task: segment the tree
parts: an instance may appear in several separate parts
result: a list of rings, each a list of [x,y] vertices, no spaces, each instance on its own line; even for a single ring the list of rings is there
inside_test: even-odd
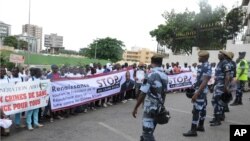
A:
[[[115,38],[105,37],[107,38],[99,39],[94,40],[94,42],[90,44],[86,50],[86,56],[90,58],[95,58],[95,54],[96,56],[96,58],[99,59],[111,60],[112,62],[116,62],[122,59],[123,51],[122,47],[124,47],[124,45],[122,41],[118,40]]]
[[[79,55],[86,56],[87,52],[88,52],[89,48],[80,48],[79,53]]]
[[[9,46],[12,47],[17,48],[18,42],[15,36],[8,36],[6,37],[5,37],[3,41],[3,45]]]
[[[17,49],[24,50],[28,50],[28,42],[23,40],[18,40],[18,42]]]
[[[228,35],[231,39],[236,36],[237,36],[237,35],[241,28],[240,25],[244,24],[243,23],[243,13],[242,8],[238,7],[237,7],[235,8],[234,8],[227,14],[226,19],[227,31]]]
[[[171,49],[174,54],[183,53],[190,54],[192,50],[192,46],[197,46],[203,49],[222,49],[226,42],[227,38],[227,34],[226,29],[227,29],[226,22],[226,18],[227,9],[223,6],[218,7],[213,10],[206,0],[200,0],[199,6],[200,8],[200,12],[196,13],[187,9],[181,13],[177,13],[173,10],[170,12],[166,12],[162,15],[165,20],[165,24],[159,25],[157,29],[150,31],[150,35],[156,38],[157,42],[161,45]]]
[[[0,50],[0,61],[2,66],[6,66],[8,69],[12,69],[15,65],[14,63],[10,62],[9,61],[10,54],[14,53],[11,51],[4,50]]]
[[[150,32],[150,34],[152,37],[156,37],[157,42],[161,44],[160,45],[164,46],[164,45],[171,49],[174,54],[186,52],[184,53],[190,53],[190,51],[194,41],[193,39],[186,39],[180,38],[177,36],[182,36],[183,34],[193,30],[194,26],[195,12],[192,12],[187,9],[182,13],[177,13],[173,10],[170,12],[166,12],[162,15],[165,19],[166,20],[165,25],[159,25],[158,28]]]

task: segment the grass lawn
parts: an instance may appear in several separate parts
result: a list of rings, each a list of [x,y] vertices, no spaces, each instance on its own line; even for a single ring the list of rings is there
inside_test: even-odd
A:
[[[47,55],[37,54],[30,54],[29,58],[28,55],[26,52],[16,52],[12,54],[16,54],[23,55],[25,56],[25,64],[36,65],[49,65],[54,64],[61,65],[65,64],[74,66],[79,65],[84,65],[96,62],[97,63],[99,62],[104,65],[105,64],[110,61],[105,60],[91,59],[83,57],[79,58],[74,57],[58,56]],[[6,51],[1,51],[1,53],[5,54],[6,53],[10,53]]]

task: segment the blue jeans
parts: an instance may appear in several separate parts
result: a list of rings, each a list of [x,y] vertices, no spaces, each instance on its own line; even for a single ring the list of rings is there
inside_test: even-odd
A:
[[[21,113],[17,113],[16,115],[15,113],[15,123],[16,125],[20,125],[21,117]]]
[[[28,128],[32,127],[31,123],[32,121],[32,114],[33,116],[33,121],[34,125],[38,125],[38,116],[39,108],[37,109],[27,111],[26,123],[27,123]]]

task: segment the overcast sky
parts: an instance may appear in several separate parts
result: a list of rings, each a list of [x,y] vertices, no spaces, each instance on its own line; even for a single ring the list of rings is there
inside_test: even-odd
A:
[[[170,11],[174,9],[179,12],[184,11],[186,7],[190,10],[198,11],[198,0],[31,0],[31,23],[39,26],[43,28],[43,34],[56,33],[64,37],[64,45],[66,49],[79,50],[79,48],[85,47],[97,38],[104,38],[108,36],[123,41],[126,47],[129,49],[133,46],[152,48],[151,49],[156,51],[156,43],[155,39],[150,37],[149,32],[154,29],[160,24],[164,23],[164,20],[161,15],[165,11]],[[29,0],[0,0],[0,21],[11,25],[12,35],[21,34],[22,30],[22,25],[28,23],[28,8]],[[213,8],[222,4],[223,4],[229,9],[231,9],[233,5],[241,4],[241,0],[208,0]]]

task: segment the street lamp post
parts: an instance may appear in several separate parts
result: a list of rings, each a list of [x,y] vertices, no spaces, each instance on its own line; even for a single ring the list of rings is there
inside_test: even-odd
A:
[[[95,60],[96,58],[96,53],[97,45],[97,41],[95,44]]]
[[[31,4],[31,0],[29,0],[29,7],[28,20],[28,30],[27,28],[28,32],[28,35],[27,33],[28,39],[28,60],[27,61],[29,67],[30,64],[30,47],[32,47],[32,45],[30,43],[30,18]]]

